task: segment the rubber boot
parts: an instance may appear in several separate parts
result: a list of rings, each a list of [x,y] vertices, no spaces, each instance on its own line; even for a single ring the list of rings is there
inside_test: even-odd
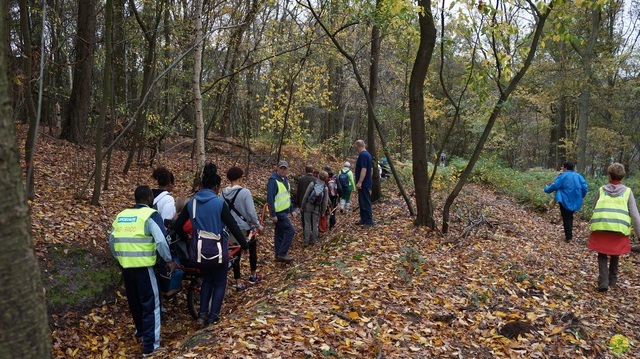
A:
[[[617,283],[618,275],[618,268],[619,256],[610,256],[609,266],[608,281],[609,287],[615,287]]]
[[[599,253],[598,256],[598,265],[599,269],[598,284],[596,290],[600,292],[604,292],[608,290],[609,282],[608,255]]]

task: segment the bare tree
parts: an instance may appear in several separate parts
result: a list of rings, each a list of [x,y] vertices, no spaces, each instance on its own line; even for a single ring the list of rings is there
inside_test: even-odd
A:
[[[198,188],[200,184],[200,175],[205,165],[206,158],[205,145],[205,134],[202,104],[202,95],[200,85],[200,79],[202,68],[202,60],[203,44],[201,40],[203,36],[203,27],[202,23],[203,9],[203,0],[195,0],[195,7],[194,21],[195,29],[195,41],[197,45],[194,50],[194,69],[192,86],[194,99],[195,113],[196,141],[197,165],[193,185],[194,190]]]
[[[529,68],[533,60],[540,41],[545,23],[553,8],[553,1],[550,1],[548,5],[543,4],[540,10],[531,0],[527,0],[531,10],[532,14],[535,18],[535,25],[530,35],[531,41],[526,53],[527,54],[521,66],[512,78],[506,83],[502,83],[502,77],[505,76],[502,66],[499,60],[499,54],[500,50],[497,47],[498,42],[496,38],[499,34],[491,33],[491,49],[496,65],[498,75],[494,79],[500,96],[495,104],[482,134],[477,143],[473,153],[467,165],[460,175],[458,181],[446,200],[443,210],[443,218],[442,233],[448,233],[449,229],[450,210],[453,203],[464,186],[480,156],[485,144],[498,117],[502,111],[506,103]],[[492,22],[496,23],[497,12],[494,12]]]
[[[76,58],[73,70],[73,82],[70,100],[66,110],[65,118],[62,128],[61,138],[73,143],[83,143],[84,134],[91,106],[92,79],[94,63],[95,33],[96,31],[96,0],[86,0],[78,2],[78,17],[76,45],[75,46]]]
[[[410,77],[409,90],[409,107],[410,111],[413,169],[413,173],[416,196],[417,213],[415,225],[424,225],[434,228],[435,224],[433,217],[433,206],[429,194],[430,180],[428,170],[424,107],[424,96],[423,89],[426,76],[435,46],[436,36],[436,31],[432,13],[430,0],[420,0],[419,3],[422,9],[419,13],[420,39],[419,46]]]

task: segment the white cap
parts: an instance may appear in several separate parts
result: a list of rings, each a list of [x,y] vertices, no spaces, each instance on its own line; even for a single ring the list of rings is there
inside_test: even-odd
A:
[[[351,168],[349,167],[351,166],[350,161],[349,163],[348,161],[344,163],[343,167]]]

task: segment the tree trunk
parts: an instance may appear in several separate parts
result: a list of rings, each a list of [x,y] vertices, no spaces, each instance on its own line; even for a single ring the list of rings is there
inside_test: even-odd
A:
[[[75,64],[73,70],[73,84],[69,104],[67,107],[62,129],[61,138],[73,143],[82,143],[91,106],[92,75],[94,63],[95,33],[96,31],[96,0],[87,0],[78,2],[78,26],[76,43],[75,48],[76,55]]]
[[[586,163],[587,131],[589,116],[589,111],[591,94],[592,78],[592,67],[591,60],[594,55],[594,48],[599,32],[601,16],[599,9],[593,9],[591,13],[591,22],[590,33],[586,48],[583,50],[578,49],[577,45],[573,44],[574,48],[582,58],[583,65],[584,79],[587,83],[582,86],[582,92],[579,101],[578,139],[577,145],[578,149],[577,158],[577,171],[586,171]]]
[[[3,199],[0,206],[0,236],[3,240],[3,249],[0,253],[0,278],[2,278],[2,292],[0,302],[0,358],[51,358],[51,339],[49,331],[44,290],[40,278],[40,271],[34,251],[30,228],[29,209],[27,205],[17,147],[15,129],[12,117],[10,86],[8,76],[8,41],[3,41],[9,38],[7,23],[8,18],[3,15],[0,19],[0,59],[0,174],[0,191]],[[7,0],[1,0],[0,5],[2,14],[8,14]]]
[[[101,192],[102,176],[102,164],[103,132],[105,121],[109,107],[111,104],[113,93],[111,70],[112,57],[112,34],[113,12],[113,0],[106,0],[105,11],[105,54],[103,80],[103,92],[102,101],[99,118],[96,124],[95,153],[95,164],[94,187],[91,205],[99,205],[99,201]]]
[[[145,7],[143,15],[140,15],[136,10],[134,0],[129,0],[130,6],[143,33],[146,41],[146,51],[143,62],[143,77],[141,89],[139,93],[138,103],[142,103],[143,99],[151,88],[152,83],[155,75],[157,39],[160,21],[161,21],[164,7],[164,1],[158,1],[154,3],[156,8],[149,10]],[[127,174],[132,164],[135,153],[138,152],[139,156],[143,148],[144,140],[144,131],[146,123],[146,110],[144,107],[135,119],[136,120],[133,137],[123,172]],[[150,27],[145,23],[143,18],[151,18],[149,22],[151,22]],[[153,10],[156,14],[149,14]]]
[[[23,68],[25,81],[24,88],[24,96],[27,109],[29,128],[25,146],[25,159],[27,176],[26,181],[27,198],[33,199],[34,195],[34,167],[33,159],[36,151],[35,147],[37,132],[37,115],[33,98],[33,93],[31,83],[33,72],[33,50],[31,38],[30,14],[28,0],[19,0],[21,33],[23,41]]]
[[[435,227],[435,222],[433,218],[433,205],[429,193],[429,178],[427,154],[425,122],[424,113],[424,96],[423,92],[424,84],[435,46],[436,36],[436,31],[432,13],[430,0],[420,0],[419,4],[424,11],[419,13],[420,41],[418,50],[410,77],[409,86],[409,98],[410,120],[412,147],[413,173],[416,201],[417,215],[414,224],[421,226]]]
[[[193,92],[194,98],[195,115],[196,141],[197,165],[192,189],[196,190],[200,185],[200,180],[202,171],[205,165],[206,158],[205,145],[204,121],[203,117],[202,98],[200,83],[200,79],[202,68],[202,60],[203,44],[200,40],[203,36],[202,11],[203,13],[203,0],[195,0],[195,40],[198,45],[195,47],[194,54]]]
[[[371,58],[369,84],[369,98],[372,106],[368,106],[367,139],[368,150],[373,158],[372,186],[371,201],[374,202],[380,199],[382,195],[381,190],[378,163],[377,148],[375,138],[375,125],[374,120],[378,94],[379,72],[381,36],[378,26],[374,25],[371,32]],[[381,0],[376,0],[376,8],[379,9],[381,5]]]

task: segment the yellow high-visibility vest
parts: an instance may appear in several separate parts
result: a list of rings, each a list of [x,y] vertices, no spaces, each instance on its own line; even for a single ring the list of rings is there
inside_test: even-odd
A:
[[[113,223],[114,248],[118,261],[123,268],[132,268],[149,267],[155,265],[156,261],[156,245],[152,236],[145,234],[145,223],[156,210],[148,207],[126,209],[119,213]]]
[[[631,189],[627,188],[623,194],[619,196],[609,196],[601,186],[599,194],[599,198],[596,204],[591,220],[590,231],[608,231],[621,233],[628,236],[631,232],[631,218],[628,209],[628,201],[630,197]]]
[[[278,191],[274,199],[274,212],[280,212],[290,208],[291,204],[289,183],[286,187],[282,181],[276,181],[277,185]]]

